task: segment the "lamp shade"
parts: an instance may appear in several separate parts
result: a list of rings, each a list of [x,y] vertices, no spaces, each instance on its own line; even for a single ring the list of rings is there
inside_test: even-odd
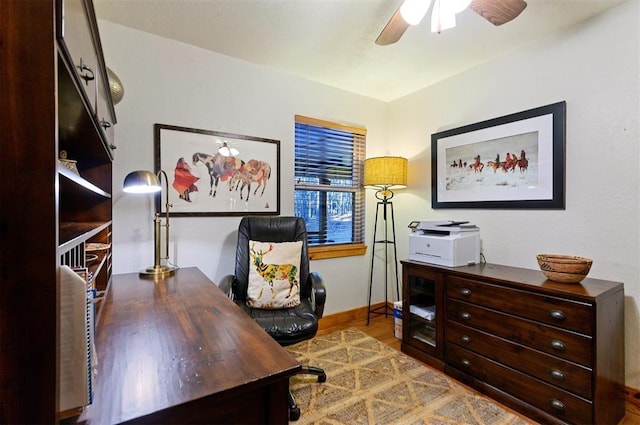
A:
[[[364,183],[365,187],[380,188],[388,189],[393,188],[401,189],[406,187],[407,183],[407,177],[408,159],[401,157],[384,156],[366,159],[364,166]]]
[[[151,193],[161,191],[161,186],[158,178],[153,172],[142,170],[130,172],[126,177],[123,184],[123,190],[128,193]]]

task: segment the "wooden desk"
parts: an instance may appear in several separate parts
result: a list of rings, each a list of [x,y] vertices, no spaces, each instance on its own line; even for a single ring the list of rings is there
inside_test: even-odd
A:
[[[99,319],[96,341],[99,362],[94,401],[76,421],[88,424],[141,423],[163,424],[212,423],[288,423],[288,378],[300,369],[300,364],[230,300],[195,267],[178,270],[175,276],[159,281],[140,279],[137,273],[114,276]]]

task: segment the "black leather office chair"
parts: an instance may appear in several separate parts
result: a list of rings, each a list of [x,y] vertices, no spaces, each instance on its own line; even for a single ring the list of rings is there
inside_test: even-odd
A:
[[[326,295],[325,285],[320,274],[309,271],[306,224],[302,218],[294,217],[276,217],[252,216],[242,218],[239,226],[235,268],[235,274],[226,276],[219,282],[219,287],[281,345],[286,346],[313,338],[316,334],[318,327],[318,320],[322,317]],[[247,305],[250,268],[256,265],[256,253],[250,245],[250,241],[256,241],[276,243],[302,241],[301,255],[299,267],[299,284],[300,304],[294,307],[269,309],[254,308]],[[326,374],[322,369],[310,366],[303,366],[300,374],[310,374],[318,376],[318,382],[326,382]],[[300,409],[289,391],[289,420],[297,420],[300,416]]]

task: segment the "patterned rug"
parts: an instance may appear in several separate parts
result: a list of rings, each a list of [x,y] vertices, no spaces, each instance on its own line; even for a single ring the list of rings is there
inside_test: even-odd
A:
[[[486,397],[473,393],[452,379],[356,329],[346,329],[287,347],[288,351],[302,363],[322,367],[327,375],[326,383],[317,383],[317,378],[310,375],[298,375],[291,379],[290,386],[301,410],[301,417],[295,424],[333,425],[342,424],[424,424],[523,425],[531,423],[497,405]]]

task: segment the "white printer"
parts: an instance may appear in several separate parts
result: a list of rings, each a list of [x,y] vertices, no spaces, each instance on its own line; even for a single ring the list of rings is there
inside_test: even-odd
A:
[[[419,220],[411,222],[408,227],[412,230],[409,236],[409,259],[429,263],[451,267],[464,266],[480,262],[480,235],[478,227],[465,221],[437,221]]]

